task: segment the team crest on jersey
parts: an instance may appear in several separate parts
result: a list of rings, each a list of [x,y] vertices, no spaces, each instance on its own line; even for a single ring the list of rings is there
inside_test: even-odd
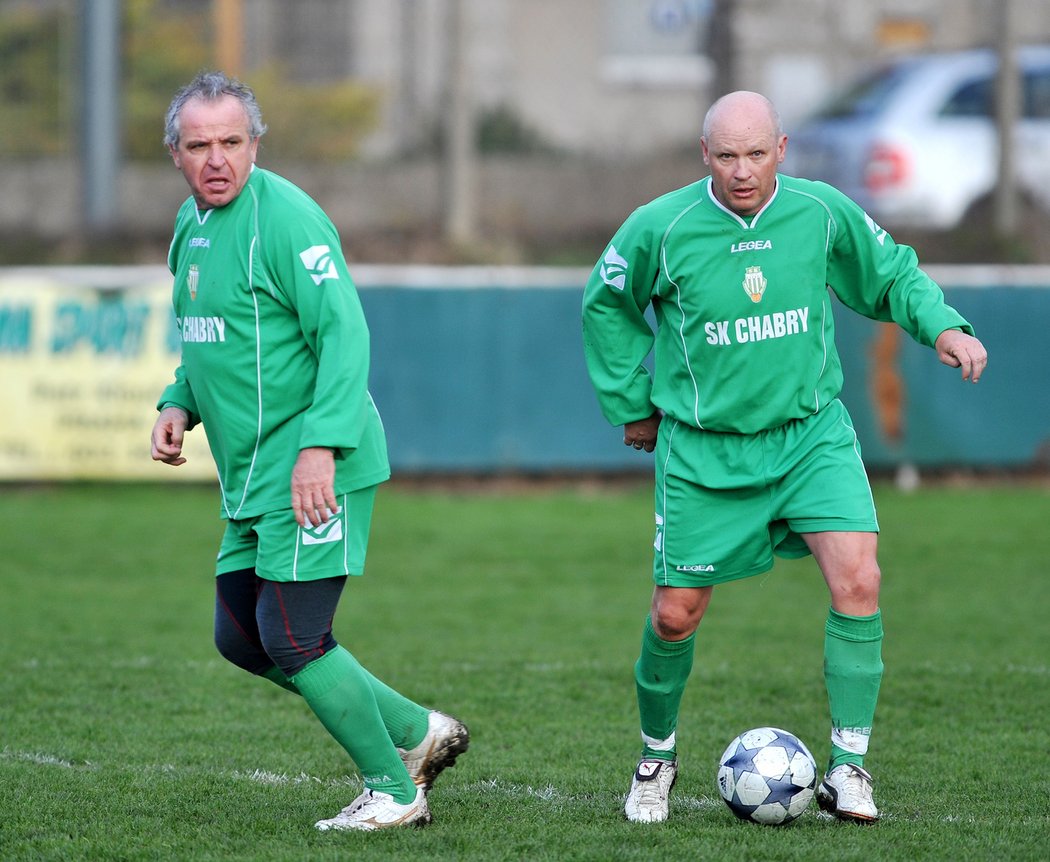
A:
[[[199,281],[199,269],[197,264],[190,264],[189,271],[187,277],[187,287],[190,295],[191,301],[195,300],[198,291]]]
[[[747,266],[742,286],[744,290],[749,296],[754,304],[760,302],[767,287],[767,281],[762,273],[761,266]]]

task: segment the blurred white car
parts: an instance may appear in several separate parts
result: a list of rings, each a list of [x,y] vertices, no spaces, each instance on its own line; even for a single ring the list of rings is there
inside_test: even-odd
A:
[[[796,130],[787,129],[789,141],[784,173],[829,182],[858,202],[877,221],[890,228],[903,227],[930,230],[946,230],[955,227],[987,202],[998,176],[998,141],[994,117],[997,59],[993,50],[976,50],[902,58],[881,67],[832,100]],[[1022,81],[1022,116],[1016,130],[1014,162],[1018,184],[1026,203],[1050,213],[1050,46],[1023,46],[1017,52]]]

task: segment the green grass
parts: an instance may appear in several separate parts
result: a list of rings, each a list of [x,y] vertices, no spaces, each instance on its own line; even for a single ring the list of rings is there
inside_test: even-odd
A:
[[[361,786],[348,761],[299,700],[222,662],[211,645],[212,564],[221,528],[215,491],[196,487],[92,486],[0,489],[0,860],[327,860],[343,859],[560,860],[1043,860],[1050,846],[1050,575],[1050,493],[1037,488],[924,489],[908,497],[879,486],[886,672],[870,757],[884,820],[873,828],[841,824],[811,810],[788,829],[758,827],[736,821],[718,799],[714,781],[717,758],[732,736],[747,727],[775,723],[799,733],[821,761],[827,754],[826,702],[820,669],[826,592],[812,561],[778,562],[775,572],[719,589],[700,635],[679,731],[682,768],[668,824],[646,827],[624,822],[619,812],[639,746],[632,672],[649,592],[650,503],[648,489],[490,491],[475,494],[384,488],[378,499],[367,576],[349,584],[335,625],[338,638],[375,673],[416,699],[463,717],[473,731],[471,749],[430,795],[436,822],[428,829],[375,834],[320,834],[311,825],[346,804]]]

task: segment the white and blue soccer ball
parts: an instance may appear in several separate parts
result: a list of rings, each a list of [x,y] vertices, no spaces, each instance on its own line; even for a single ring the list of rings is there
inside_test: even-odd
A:
[[[799,817],[812,802],[818,777],[814,758],[806,746],[790,732],[775,727],[760,727],[742,733],[732,741],[721,757],[717,777],[720,794],[732,812],[741,819],[765,825],[785,825]]]

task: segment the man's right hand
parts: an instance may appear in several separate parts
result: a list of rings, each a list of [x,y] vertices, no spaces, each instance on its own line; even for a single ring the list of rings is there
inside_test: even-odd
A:
[[[645,419],[625,424],[624,429],[624,444],[639,450],[650,452],[654,450],[657,440],[659,425],[662,417],[659,412],[654,412],[651,416]]]
[[[153,459],[174,466],[178,466],[186,462],[185,458],[181,456],[184,435],[189,421],[187,413],[181,408],[170,406],[164,408],[160,413],[153,428],[151,436],[151,455]]]

